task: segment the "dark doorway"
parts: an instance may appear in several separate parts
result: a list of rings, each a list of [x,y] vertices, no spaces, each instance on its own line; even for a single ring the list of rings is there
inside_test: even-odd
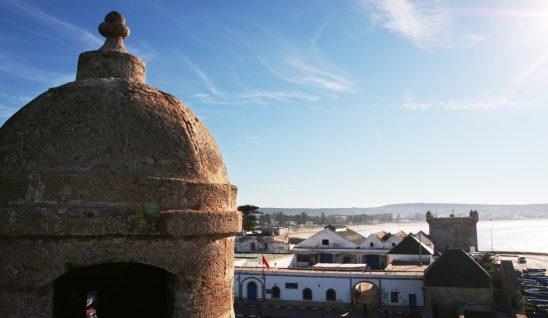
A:
[[[86,311],[94,310],[99,318],[146,318],[150,317],[169,318],[170,294],[168,290],[168,272],[153,266],[131,263],[117,263],[115,264],[106,264],[75,269],[56,279],[54,293],[54,318],[86,318]],[[92,294],[93,302],[89,299]]]
[[[271,298],[275,299],[279,299],[281,294],[280,288],[276,286],[274,286],[273,288],[272,286],[271,293]]]
[[[381,264],[380,255],[370,254],[365,256],[365,263],[372,269],[381,269]]]
[[[416,310],[417,308],[417,299],[416,294],[409,294],[408,303],[409,301],[409,309],[412,310]]]
[[[319,257],[319,262],[322,263],[332,263],[333,261],[333,256],[330,254],[320,254]]]
[[[257,301],[257,284],[254,282],[252,281],[247,284],[247,300],[250,301]]]
[[[336,294],[335,290],[332,289],[328,289],[326,292],[326,301],[336,301]]]

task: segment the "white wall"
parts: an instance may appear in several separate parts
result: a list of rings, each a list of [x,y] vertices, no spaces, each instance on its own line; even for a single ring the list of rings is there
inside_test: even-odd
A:
[[[388,259],[388,263],[392,263],[395,259],[396,261],[411,262],[419,262],[419,259],[424,264],[430,264],[432,256],[430,255],[423,255],[421,256],[417,254],[387,254]]]
[[[417,294],[417,306],[423,306],[422,281],[422,277],[408,278],[388,274],[376,275],[378,277],[352,277],[338,276],[334,275],[330,277],[328,273],[323,272],[318,275],[314,275],[314,272],[300,275],[285,275],[279,272],[273,272],[265,271],[266,289],[270,289],[274,286],[280,287],[280,300],[295,301],[302,301],[302,292],[307,287],[313,290],[313,301],[322,302],[326,302],[325,294],[328,289],[335,289],[338,303],[351,303],[351,288],[361,282],[367,281],[376,285],[381,292],[381,300],[384,305],[408,305],[408,294]],[[234,296],[239,298],[239,283],[243,281],[242,288],[242,298],[245,299],[247,295],[247,283],[252,280],[258,285],[258,298],[261,299],[262,274],[259,270],[255,273],[235,273],[234,286]],[[399,299],[398,303],[392,303],[390,297],[392,291],[399,291]],[[285,289],[285,283],[298,283],[298,289]],[[267,293],[266,300],[271,299],[271,295]]]
[[[399,244],[401,242],[402,238],[397,235],[391,235],[391,237],[385,241],[380,240],[375,234],[370,234],[366,239],[361,245],[360,248],[365,249],[385,249],[389,250],[393,248],[393,243],[395,243],[395,245]],[[374,243],[374,247],[370,247],[370,243]]]
[[[298,244],[294,247],[307,248],[354,248],[358,247],[358,245],[336,234],[332,230],[324,229]],[[322,240],[327,239],[329,240],[329,245],[322,245]]]
[[[236,255],[234,262],[234,267],[256,267],[263,268],[262,257],[264,256],[271,268],[291,268],[295,267],[296,263],[296,254],[265,254],[267,255],[259,254],[252,254],[258,256],[254,258],[243,258]]]
[[[360,248],[365,249],[379,249],[383,248],[383,245],[381,241],[376,235],[372,234],[371,233],[361,245]],[[372,247],[370,247],[371,242],[372,243],[375,245]]]
[[[404,239],[398,235],[392,235],[389,239],[384,242],[386,247],[389,249],[391,249],[394,247],[393,242],[396,246],[397,245]]]
[[[408,306],[409,294],[417,294],[417,306],[423,306],[424,304],[423,299],[422,284],[422,280],[382,280],[382,287],[381,300],[384,305],[395,305]],[[393,290],[399,292],[399,299],[398,303],[392,303],[390,295]]]

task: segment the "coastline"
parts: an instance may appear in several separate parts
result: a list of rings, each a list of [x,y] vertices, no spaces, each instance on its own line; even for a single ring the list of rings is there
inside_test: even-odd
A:
[[[548,219],[544,218],[540,219],[533,219],[507,220],[480,220],[477,225],[478,241],[478,249],[481,251],[497,251],[523,253],[542,253],[548,253],[548,232],[544,229],[548,228]],[[429,230],[428,224],[424,221],[413,221],[413,222],[385,223],[354,225],[349,225],[348,228],[353,230],[364,236],[383,230],[391,233],[395,233],[401,230],[407,233],[414,232],[421,230],[428,234]],[[305,239],[322,230],[323,226],[313,226],[309,227],[298,227],[290,228],[290,237],[294,238]]]

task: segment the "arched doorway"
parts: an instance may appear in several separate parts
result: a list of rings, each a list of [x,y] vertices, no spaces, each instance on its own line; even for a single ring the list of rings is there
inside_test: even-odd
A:
[[[326,301],[336,301],[336,291],[333,289],[328,289],[326,292]]]
[[[380,300],[380,293],[378,288],[375,284],[368,282],[360,282],[354,286],[353,291],[353,303],[356,310],[362,311],[366,311],[370,312],[378,307]]]
[[[281,295],[281,292],[279,287],[277,286],[273,286],[271,289],[271,298],[276,299],[280,299]]]
[[[251,281],[247,284],[247,300],[250,301],[257,301],[257,285],[255,282]]]
[[[144,318],[152,317],[169,318],[168,306],[172,302],[170,293],[168,289],[168,279],[169,273],[157,267],[133,263],[117,263],[113,264],[105,264],[75,269],[56,279],[54,283],[54,318],[61,318],[84,317],[86,311],[96,311],[98,318]]]
[[[302,293],[302,296],[303,300],[312,300],[313,298],[312,290],[309,288],[305,288]]]

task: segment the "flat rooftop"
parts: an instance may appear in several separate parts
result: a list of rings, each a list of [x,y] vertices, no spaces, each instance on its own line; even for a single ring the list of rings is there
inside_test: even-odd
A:
[[[267,254],[255,253],[235,253],[234,257],[236,261],[238,259],[243,259],[250,260],[257,259],[261,262],[263,255],[269,262],[272,260],[279,260],[284,259],[291,258],[295,256],[295,254],[291,253],[271,253]]]
[[[364,271],[338,271],[328,270],[306,269],[282,268],[275,269],[271,268],[270,270],[264,269],[265,274],[276,276],[319,276],[340,277],[344,277],[348,278],[353,277],[366,277],[375,278],[398,277],[403,278],[405,277],[415,279],[421,279],[427,266],[422,266],[423,270],[411,270],[410,268],[404,269],[390,270],[374,271],[370,270]],[[245,267],[235,267],[234,271],[238,273],[258,274],[262,272],[263,268]]]

